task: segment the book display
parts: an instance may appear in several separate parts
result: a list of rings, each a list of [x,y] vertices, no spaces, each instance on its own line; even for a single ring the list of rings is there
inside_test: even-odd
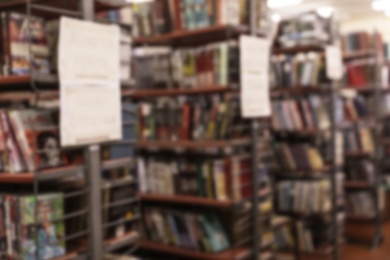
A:
[[[383,145],[379,136],[383,128],[382,123],[387,110],[387,92],[389,85],[389,79],[388,66],[382,62],[383,58],[383,42],[379,33],[356,32],[342,36],[343,57],[346,69],[344,81],[345,87],[340,94],[344,104],[344,139],[346,180],[345,184],[346,192],[346,235],[349,240],[368,241],[374,247],[379,245],[382,241],[381,224],[382,207],[380,202],[381,162]],[[354,231],[361,229],[363,224],[373,230],[370,235],[360,234]]]
[[[0,3],[1,21],[1,67],[0,86],[2,90],[0,118],[0,190],[0,221],[1,231],[0,254],[2,259],[100,259],[105,253],[131,257],[140,238],[139,223],[140,216],[139,201],[136,196],[138,188],[134,156],[133,141],[136,135],[135,122],[137,114],[136,107],[127,101],[122,104],[123,139],[115,142],[108,142],[101,145],[97,144],[93,150],[84,146],[67,149],[61,145],[59,101],[59,86],[61,82],[58,76],[59,31],[61,16],[87,18],[85,11],[78,10],[83,2],[86,6],[88,1],[70,1],[57,0],[49,2],[35,1],[6,1]],[[89,1],[91,10],[96,9],[96,18],[103,23],[119,23],[121,36],[121,80],[126,83],[130,80],[131,32],[129,25],[129,9],[104,3]],[[44,108],[47,104],[51,109]]]
[[[140,253],[144,258],[195,259],[223,259],[252,258],[256,255],[269,257],[274,238],[269,228],[273,210],[269,180],[267,175],[266,142],[259,146],[253,136],[252,122],[260,120],[242,118],[241,101],[238,93],[241,88],[239,34],[248,33],[250,16],[256,14],[256,33],[261,30],[265,1],[239,1],[158,1],[134,5],[134,42],[136,47],[133,51],[135,90],[127,94],[129,100],[137,101],[137,128],[138,140],[136,144],[138,170],[143,221],[143,240],[140,246]],[[256,139],[267,135],[266,123],[255,133]]]
[[[342,121],[339,109],[344,105],[342,100],[335,96],[332,81],[327,77],[325,53],[325,45],[332,42],[332,18],[325,19],[312,12],[280,22],[271,59],[272,128],[274,140],[273,144],[274,162],[273,173],[275,180],[275,209],[278,214],[290,218],[290,224],[275,232],[278,255],[284,256],[291,255],[298,259],[338,259],[340,242],[343,236],[343,229],[344,215],[342,208],[344,204],[343,143],[343,134],[338,129]]]

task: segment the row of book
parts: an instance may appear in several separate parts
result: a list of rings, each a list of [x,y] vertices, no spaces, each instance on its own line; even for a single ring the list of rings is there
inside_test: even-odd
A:
[[[370,51],[377,50],[382,51],[382,46],[383,46],[382,42],[381,35],[377,33],[371,34],[368,33],[363,31],[358,31],[360,32],[350,33],[346,34],[342,36],[342,49],[344,53],[350,53],[362,51]]]
[[[301,53],[293,55],[274,55],[271,60],[271,69],[272,73],[271,82],[271,87],[280,87],[284,88],[293,87],[319,87],[320,84],[328,83],[325,72],[325,62],[323,56],[317,53],[309,52],[307,53]]]
[[[342,104],[343,106],[342,111],[338,112],[343,120],[340,121],[344,121],[355,122],[361,119],[365,119],[374,113],[372,104],[373,100],[373,99],[362,97],[364,96],[358,95],[352,98],[342,98]]]
[[[250,157],[233,156],[229,158],[215,159],[178,158],[174,160],[157,158],[139,159],[139,174],[141,182],[142,191],[154,194],[195,196],[223,201],[230,199],[234,201],[250,197],[252,193],[251,184]]]
[[[139,105],[138,132],[141,140],[168,140],[172,141],[183,140],[219,140],[239,138],[248,136],[249,130],[245,120],[241,118],[240,111],[239,100],[234,97],[226,97],[222,98],[217,95],[210,97],[204,97],[200,96],[196,97],[170,98],[163,98],[157,99],[153,102],[144,102]]]
[[[272,102],[272,125],[274,130],[297,131],[306,129],[310,130],[319,129],[326,129],[330,127],[330,123],[329,112],[327,111],[326,104],[320,96],[314,95],[310,95],[309,97],[300,99],[294,99],[276,100]]]
[[[375,177],[375,169],[372,160],[366,159],[362,159],[358,160],[348,161],[346,163],[346,179],[349,181],[359,181],[371,183],[374,183]]]
[[[45,75],[57,73],[59,32],[59,20],[55,20],[45,21],[42,17],[28,16],[23,14],[11,12],[2,12],[0,21],[1,33],[1,62],[2,68],[1,72],[3,76],[14,75],[27,75],[32,73]],[[130,69],[131,33],[129,29],[121,28],[121,40],[122,40],[120,52],[121,58],[121,80],[130,80],[131,76]],[[33,24],[33,33],[30,34],[28,24]],[[128,21],[129,13],[125,11],[123,14]]]
[[[237,41],[228,41],[210,44],[199,47],[176,49],[157,47],[145,47],[137,48],[134,52],[135,65],[134,66],[134,75],[138,88],[191,88],[211,86],[216,86],[227,87],[235,84],[237,85],[239,81],[239,50]]]
[[[277,205],[278,211],[283,212],[288,212],[302,214],[322,213],[327,212],[331,209],[331,184],[329,180],[323,180],[321,181],[284,181],[278,182],[276,187],[277,197]]]
[[[290,144],[285,142],[281,142],[274,145],[274,154],[278,167],[281,173],[284,171],[319,171],[324,170],[326,165],[323,156],[317,148],[306,143],[302,143]]]
[[[158,243],[200,251],[213,253],[222,251],[230,247],[230,243],[227,234],[222,225],[220,220],[216,214],[212,213],[194,213],[155,208],[144,208],[143,213],[147,238],[151,241]]]
[[[370,85],[376,83],[376,78],[377,65],[373,57],[368,59],[364,59],[354,60],[346,63],[346,82],[349,87],[360,89],[362,88],[366,88]]]
[[[330,41],[331,19],[325,19],[320,16],[315,12],[307,12],[291,18],[280,23],[277,35],[275,44],[279,47],[285,48],[299,46],[314,45],[319,46],[324,45]]]
[[[2,259],[50,259],[63,256],[66,252],[65,245],[65,225],[62,219],[64,212],[64,199],[62,194],[51,194],[39,195],[38,197],[32,196],[23,196],[7,195],[0,195],[0,254]]]
[[[347,153],[354,153],[358,152],[367,153],[373,153],[375,148],[374,145],[373,135],[371,131],[368,127],[362,126],[357,126],[357,127],[350,129],[348,129],[343,132],[345,141],[344,144],[344,151]]]
[[[134,15],[133,24],[135,37],[145,37],[169,33],[175,31],[199,29],[219,25],[232,25],[236,26],[243,25],[247,25],[249,20],[249,5],[250,1],[246,0],[187,0],[183,1],[177,0],[170,0],[166,1],[155,1],[151,3],[134,4]],[[262,16],[266,6],[260,1],[256,1],[257,27],[263,26],[263,21]]]
[[[375,208],[372,194],[368,192],[353,192],[355,193],[351,193],[347,194],[346,201],[346,207],[347,205],[346,211],[348,216],[350,217],[367,218],[371,218],[375,216],[376,212]]]

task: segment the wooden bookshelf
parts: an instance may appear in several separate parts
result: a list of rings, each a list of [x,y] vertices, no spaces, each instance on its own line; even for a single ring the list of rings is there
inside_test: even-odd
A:
[[[347,152],[345,153],[345,157],[350,158],[358,158],[371,157],[372,155],[372,154],[368,152],[358,151],[356,152]]]
[[[288,136],[292,135],[297,136],[314,136],[322,133],[329,129],[300,129],[298,130],[272,130],[274,134],[279,135],[284,135]]]
[[[302,251],[298,252],[299,258],[300,259],[309,260],[328,259],[330,260],[331,258],[331,254],[333,253],[334,247],[331,245],[324,245],[322,246],[321,246],[314,251],[312,252],[308,252]],[[288,255],[295,255],[295,252],[292,250],[278,250],[277,252]]]
[[[166,195],[154,194],[140,193],[139,196],[142,201],[150,202],[154,202],[174,204],[179,204],[199,206],[210,207],[222,209],[227,209],[231,208],[235,203],[229,200],[221,201],[215,199],[211,199],[199,197],[192,196],[178,195]]]
[[[6,184],[32,184],[36,178],[38,181],[47,181],[51,180],[70,176],[76,174],[81,174],[85,171],[83,166],[65,166],[63,167],[59,167],[51,169],[43,170],[37,173],[37,174],[29,172],[23,173],[0,173],[0,183]]]
[[[245,248],[229,249],[222,252],[216,253],[212,253],[200,252],[192,250],[160,244],[148,241],[141,241],[140,245],[140,249],[147,251],[152,251],[157,253],[171,255],[176,257],[185,259],[204,260],[238,260],[245,259],[250,256],[251,252],[250,248]]]
[[[322,216],[327,215],[332,213],[332,211],[330,210],[325,212],[307,213],[302,212],[284,211],[278,211],[277,210],[276,215],[280,215],[294,218],[299,219],[304,219],[318,216]]]
[[[367,223],[371,223],[375,221],[375,217],[374,216],[372,217],[367,217],[353,216],[347,215],[346,217],[346,221],[348,222],[352,222]]]
[[[122,95],[126,97],[139,98],[144,98],[164,96],[190,95],[208,94],[217,93],[222,93],[235,91],[236,92],[239,90],[232,90],[225,86],[210,86],[208,87],[187,88],[167,89],[156,89],[134,90],[123,90]]]
[[[364,50],[362,51],[357,51],[343,54],[343,58],[344,60],[348,60],[360,58],[365,58],[373,55],[376,53],[372,50]]]
[[[373,185],[368,182],[362,181],[345,181],[344,186],[347,189],[372,189],[373,187]]]
[[[176,149],[219,149],[228,148],[232,146],[244,146],[250,144],[250,139],[243,138],[245,139],[240,139],[229,141],[202,140],[196,141],[198,140],[190,141],[139,141],[134,144],[139,149],[171,149],[169,150]]]
[[[324,47],[323,46],[315,45],[301,45],[303,46],[298,46],[287,48],[274,48],[272,51],[273,54],[294,54],[304,52],[322,52],[324,51]]]
[[[328,90],[320,86],[294,86],[292,87],[277,87],[272,89],[271,92],[271,96],[276,97],[282,96],[285,95],[303,95],[315,93],[322,93]]]
[[[170,33],[148,37],[140,37],[134,39],[134,44],[139,45],[151,45],[162,44],[175,45],[183,43],[192,43],[203,44],[214,41],[218,39],[229,39],[229,37],[235,37],[239,35],[244,32],[248,32],[248,27],[244,26],[216,25],[205,28],[192,30],[188,30],[174,31]]]

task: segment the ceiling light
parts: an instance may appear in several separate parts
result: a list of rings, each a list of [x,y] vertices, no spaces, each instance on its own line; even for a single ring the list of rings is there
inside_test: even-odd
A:
[[[390,6],[390,2],[389,2],[386,0],[377,0],[372,2],[372,9],[376,11],[382,11],[389,8]]]
[[[271,19],[276,23],[280,22],[281,18],[281,16],[280,15],[275,13],[274,15],[273,13]]]
[[[321,17],[326,18],[330,18],[334,11],[334,8],[331,6],[323,6],[325,7],[321,7],[316,10],[316,11]]]
[[[281,8],[291,6],[300,4],[303,1],[301,0],[268,0],[268,2],[267,3],[269,8],[273,9],[277,8]]]

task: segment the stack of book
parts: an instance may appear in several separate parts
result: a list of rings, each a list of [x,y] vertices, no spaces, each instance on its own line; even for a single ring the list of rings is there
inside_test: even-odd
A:
[[[139,106],[138,131],[141,140],[163,140],[167,141],[188,140],[221,140],[245,137],[249,136],[249,130],[247,121],[241,118],[239,107],[239,100],[236,98],[223,98],[217,96],[203,97],[161,98],[157,99],[153,102],[142,102]]]
[[[375,173],[375,168],[372,161],[367,159],[361,159],[363,160],[353,161],[347,161],[346,167],[348,170],[347,169],[346,175],[347,181],[357,181],[361,182],[374,183]]]
[[[41,169],[61,166],[68,163],[67,158],[60,150],[58,127],[54,122],[53,118],[50,112],[39,110],[26,109],[24,110],[0,110],[0,149],[1,153],[0,162],[0,172],[13,173],[19,173]]]
[[[134,4],[134,19],[133,23],[134,27],[134,37],[145,37],[164,34],[177,31],[200,29],[220,25],[234,25],[232,26],[248,25],[249,21],[249,0],[226,0],[222,1],[214,0],[187,0],[183,1],[177,0],[170,0],[166,1],[155,1],[151,3]],[[256,24],[259,29],[265,26],[264,21],[266,6],[260,1],[256,1]]]
[[[47,194],[38,196],[16,195],[4,194],[0,196],[0,254],[2,259],[50,259],[60,257],[65,254],[65,229],[64,220],[60,221],[64,216],[64,200],[62,194]]]
[[[250,157],[244,158],[240,158],[240,156],[233,156],[228,158],[214,159],[196,158],[192,157],[172,159],[155,158],[141,159],[138,162],[144,165],[140,168],[146,170],[139,172],[143,192],[155,194],[172,195],[180,195],[200,197],[224,201],[229,199],[236,201],[246,198],[249,198],[252,194],[252,190],[250,185],[251,179],[250,169],[251,165]]]
[[[226,233],[217,215],[212,213],[194,213],[178,211],[174,211],[165,209],[153,208],[145,208],[143,211],[147,238],[151,241],[162,244],[185,248],[197,251],[213,253],[223,251],[230,247],[230,243]]]
[[[278,182],[277,187],[277,199],[278,211],[283,212],[288,212],[307,215],[314,214],[319,214],[328,212],[331,208],[331,184],[329,180],[323,180],[321,181],[284,181]]]
[[[317,148],[305,143],[298,144],[278,143],[274,145],[274,153],[278,164],[281,171],[291,171],[289,172],[298,171],[319,171],[324,170],[325,164],[322,156]]]
[[[180,48],[173,50],[169,48],[156,47],[142,48],[135,49],[135,60],[134,75],[138,88],[162,88],[166,89],[175,88],[194,88],[216,86],[224,87],[235,86],[239,83],[239,59],[238,42],[233,40],[223,42],[215,43],[199,47],[180,49]]]
[[[362,31],[358,31],[360,32],[351,33],[343,35],[342,40],[342,46],[343,52],[347,54],[351,53],[362,52],[368,52],[376,50],[382,51],[382,46],[383,46],[381,37],[378,33],[373,34],[369,34],[369,33]]]
[[[374,142],[372,133],[370,129],[366,127],[362,126],[358,126],[358,127],[352,129],[348,129],[344,131],[344,135],[345,145],[344,149],[346,153],[359,153],[372,154],[374,151]]]
[[[308,53],[302,53],[291,55],[282,54],[280,55],[274,55],[271,60],[271,67],[272,71],[271,78],[271,86],[275,88],[276,87],[313,87],[318,87],[322,84],[328,82],[325,73],[325,62],[321,54],[310,52]]]
[[[376,213],[375,209],[372,195],[368,192],[355,192],[347,195],[346,202],[347,209],[346,209],[348,217],[363,218],[371,218],[375,217]]]
[[[325,19],[320,16],[315,12],[309,12],[300,15],[294,18],[289,19],[284,21],[280,23],[279,30],[278,34],[276,38],[276,43],[279,47],[286,48],[291,47],[313,45],[320,46],[329,43],[330,39],[331,19]]]
[[[311,95],[307,98],[282,100],[273,100],[272,105],[273,110],[272,117],[272,121],[273,129],[278,131],[282,130],[287,131],[297,131],[321,129],[326,129],[330,127],[330,123],[329,112],[327,111],[326,104],[320,96],[315,95]]]

